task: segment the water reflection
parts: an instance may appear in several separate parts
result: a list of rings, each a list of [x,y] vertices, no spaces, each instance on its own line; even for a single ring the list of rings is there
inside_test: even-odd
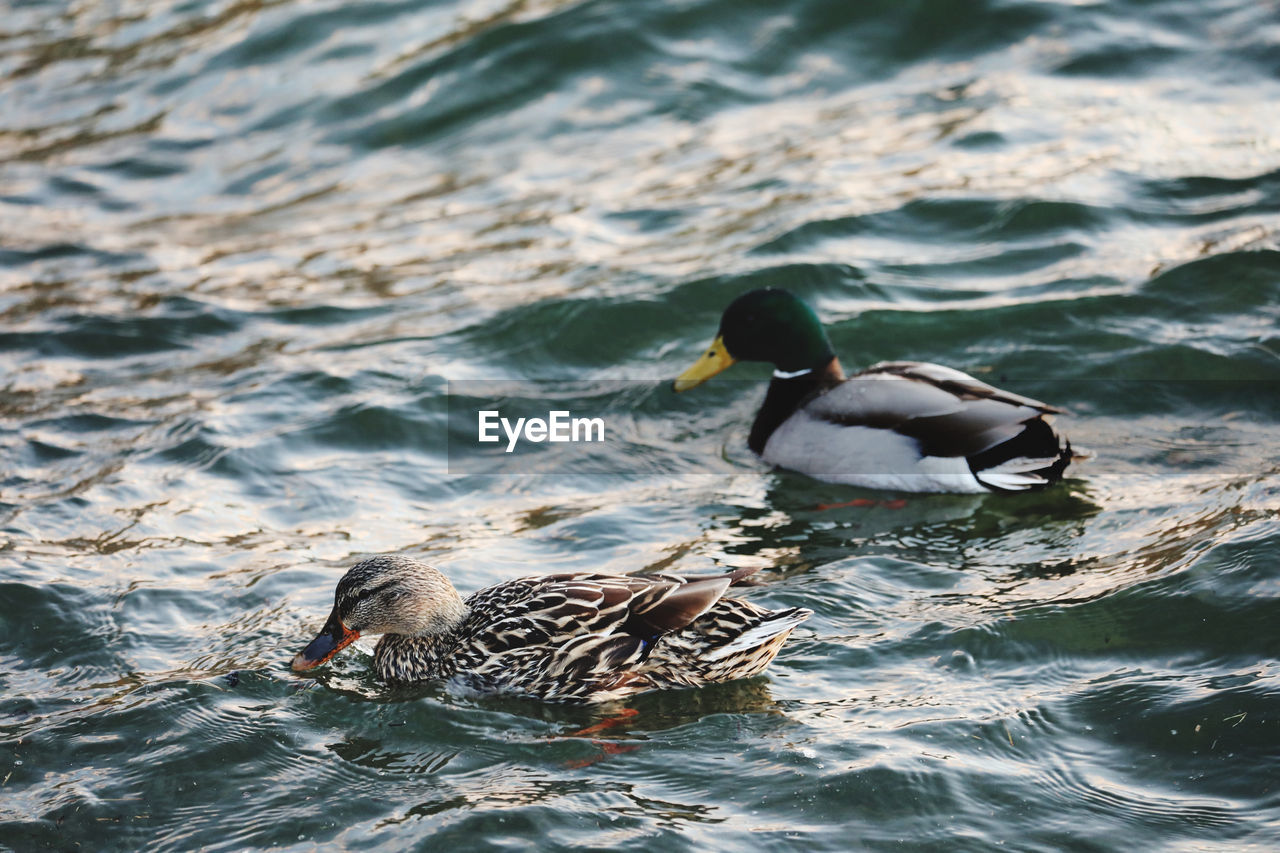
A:
[[[0,31],[0,622],[3,839],[17,849],[110,843],[132,849],[448,846],[545,838],[584,847],[902,846],[994,846],[1012,837],[1043,848],[1271,843],[1277,551],[1276,158],[1274,49],[1269,4],[1051,4],[752,6],[540,2],[348,4],[234,1],[222,4],[15,4]],[[527,573],[760,567],[747,596],[816,610],[763,680],[638,697],[622,723],[595,730],[620,709],[564,709],[431,687],[391,692],[355,654],[304,682],[286,668],[346,565],[388,551],[437,562],[467,591]],[[787,286],[819,305],[849,362],[922,357],[1023,379],[1075,411],[1067,432],[1096,453],[1067,487],[1035,496],[889,496],[828,487],[762,467],[742,445],[760,387],[711,386],[695,404],[664,391],[734,291]],[[447,381],[636,378],[631,394],[555,396],[575,405],[609,402],[630,435],[599,461],[624,473],[608,478],[449,476]]]

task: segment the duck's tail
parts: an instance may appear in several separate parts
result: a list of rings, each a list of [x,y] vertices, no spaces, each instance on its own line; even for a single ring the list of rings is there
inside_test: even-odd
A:
[[[732,656],[768,648],[772,652],[763,660],[762,668],[775,656],[788,635],[793,629],[811,616],[813,611],[803,608],[791,608],[784,610],[767,612],[760,620],[733,639],[706,655],[705,661],[720,661]]]
[[[775,611],[765,611],[753,608],[756,612],[742,630],[725,642],[706,651],[700,661],[707,681],[725,681],[756,676],[762,673],[779,652],[794,628],[812,615],[812,611],[804,608],[791,608]]]
[[[995,491],[1021,491],[1039,488],[1058,482],[1063,478],[1066,467],[1079,456],[1073,452],[1070,442],[1059,436],[1045,420],[1036,418],[1026,422],[1023,431],[1016,437],[967,459],[971,472],[980,484]]]
[[[742,599],[724,598],[685,629],[665,635],[656,643],[644,666],[644,674],[653,687],[685,687],[752,677],[761,673],[776,656],[794,628],[813,614],[803,607],[769,610]]]

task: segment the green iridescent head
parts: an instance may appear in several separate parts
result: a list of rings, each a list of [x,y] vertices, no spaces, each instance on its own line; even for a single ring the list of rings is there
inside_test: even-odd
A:
[[[706,353],[675,381],[675,390],[682,391],[694,387],[737,361],[764,361],[784,372],[818,369],[826,365],[835,355],[820,320],[806,303],[785,290],[767,288],[749,292],[737,298],[723,313],[717,337]]]

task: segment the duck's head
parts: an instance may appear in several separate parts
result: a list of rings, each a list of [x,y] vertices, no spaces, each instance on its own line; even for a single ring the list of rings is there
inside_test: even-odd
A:
[[[380,556],[363,561],[352,567],[340,580],[336,589],[334,607],[319,634],[292,661],[293,671],[305,671],[326,662],[361,635],[389,633],[417,636],[445,633],[455,628],[466,617],[466,606],[448,579],[437,570],[415,560],[394,556]]]
[[[674,381],[674,390],[683,391],[695,387],[738,361],[761,361],[773,364],[776,370],[785,373],[821,369],[835,357],[822,325],[813,311],[805,302],[785,290],[766,288],[749,292],[737,298],[724,311],[716,338],[706,352]]]

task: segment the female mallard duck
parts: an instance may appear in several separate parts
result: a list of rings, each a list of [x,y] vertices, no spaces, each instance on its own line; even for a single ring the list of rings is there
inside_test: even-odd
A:
[[[765,669],[794,627],[812,614],[798,607],[773,612],[739,599],[722,597],[728,588],[754,570],[740,570],[721,576],[687,579],[670,575],[637,576],[573,573],[510,580],[478,591],[464,601],[445,576],[430,566],[403,557],[381,556],[358,563],[337,583],[334,607],[319,635],[291,661],[294,671],[305,671],[327,661],[363,633],[382,633],[374,652],[374,669],[383,680],[397,684],[455,677],[473,688],[565,702],[603,702],[650,689],[688,687],[755,676]]]
[[[708,352],[674,382],[676,392],[692,388],[740,360],[771,362],[775,368],[768,392],[749,434],[748,445],[767,462],[830,482],[907,491],[973,493],[1035,489],[1059,481],[1073,456],[1069,443],[1054,433],[1045,416],[1061,411],[1032,399],[997,389],[949,367],[919,362],[883,362],[846,378],[818,318],[807,304],[786,291],[772,288],[749,292],[732,302],[722,316],[719,332]]]

